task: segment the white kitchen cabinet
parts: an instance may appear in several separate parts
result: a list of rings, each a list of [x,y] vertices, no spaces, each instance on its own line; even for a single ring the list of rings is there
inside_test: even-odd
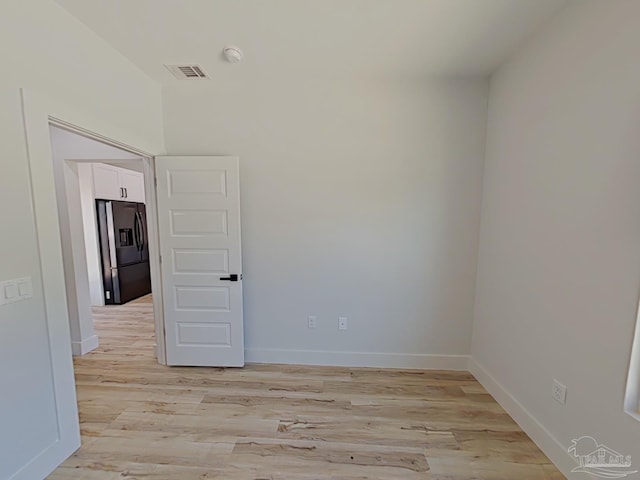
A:
[[[95,198],[115,200],[119,200],[123,197],[118,176],[118,169],[109,165],[96,163],[92,165],[93,169],[93,181]]]
[[[93,169],[93,174],[94,194],[96,199],[117,200],[144,203],[145,199],[143,174],[141,173],[122,168],[100,163],[96,163],[92,165]]]
[[[141,173],[119,168],[119,175],[120,187],[124,189],[125,201],[145,203],[143,174]]]

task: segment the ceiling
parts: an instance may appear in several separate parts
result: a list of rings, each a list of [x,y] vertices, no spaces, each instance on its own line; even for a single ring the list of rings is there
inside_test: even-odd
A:
[[[55,0],[155,80],[167,84],[178,82],[162,65],[166,63],[198,63],[214,79],[231,75],[258,76],[300,75],[327,76],[354,75],[412,78],[431,76],[486,76],[494,70],[543,22],[565,4],[565,0],[154,0]],[[246,58],[240,65],[227,64],[222,58],[221,50],[227,43],[241,46]]]

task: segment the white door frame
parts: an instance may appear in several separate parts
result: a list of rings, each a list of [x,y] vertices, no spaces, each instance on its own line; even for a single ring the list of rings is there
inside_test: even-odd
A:
[[[29,172],[32,185],[34,213],[41,261],[46,312],[48,318],[69,318],[65,302],[55,301],[62,296],[66,299],[65,281],[63,272],[59,222],[57,209],[49,124],[114,147],[130,152],[143,158],[143,164],[149,238],[150,265],[157,350],[157,359],[160,364],[166,364],[166,352],[160,268],[159,243],[155,181],[155,164],[154,155],[143,149],[131,146],[96,132],[99,127],[98,122],[87,121],[86,112],[74,112],[67,109],[58,107],[49,99],[41,97],[30,91],[22,90],[22,100],[29,164]]]

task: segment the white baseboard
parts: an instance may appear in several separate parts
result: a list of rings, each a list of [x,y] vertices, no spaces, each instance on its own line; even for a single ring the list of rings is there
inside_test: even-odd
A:
[[[72,442],[66,442],[56,441],[46,448],[19,470],[12,475],[8,480],[30,480],[43,478],[47,478],[61,463],[61,459],[65,459],[71,456],[81,446],[80,433],[78,430],[77,437]]]
[[[567,446],[562,445],[514,396],[510,393],[483,367],[470,357],[469,362],[469,370],[479,382],[496,400],[543,452],[567,478],[572,478],[571,470],[578,465],[567,452]]]
[[[417,369],[460,370],[468,370],[469,355],[439,355],[392,353],[352,352],[305,350],[273,349],[247,348],[245,352],[245,358],[248,363],[272,363],[310,365],[359,367]]]
[[[86,354],[97,348],[99,344],[98,336],[94,334],[92,336],[82,340],[82,341],[71,341],[72,353],[75,356],[81,356]]]

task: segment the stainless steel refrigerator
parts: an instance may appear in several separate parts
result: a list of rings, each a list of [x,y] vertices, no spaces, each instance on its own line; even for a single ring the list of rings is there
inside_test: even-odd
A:
[[[141,203],[101,200],[96,200],[97,217],[103,280],[105,299],[105,304],[122,304],[151,292],[147,226],[145,205]]]

